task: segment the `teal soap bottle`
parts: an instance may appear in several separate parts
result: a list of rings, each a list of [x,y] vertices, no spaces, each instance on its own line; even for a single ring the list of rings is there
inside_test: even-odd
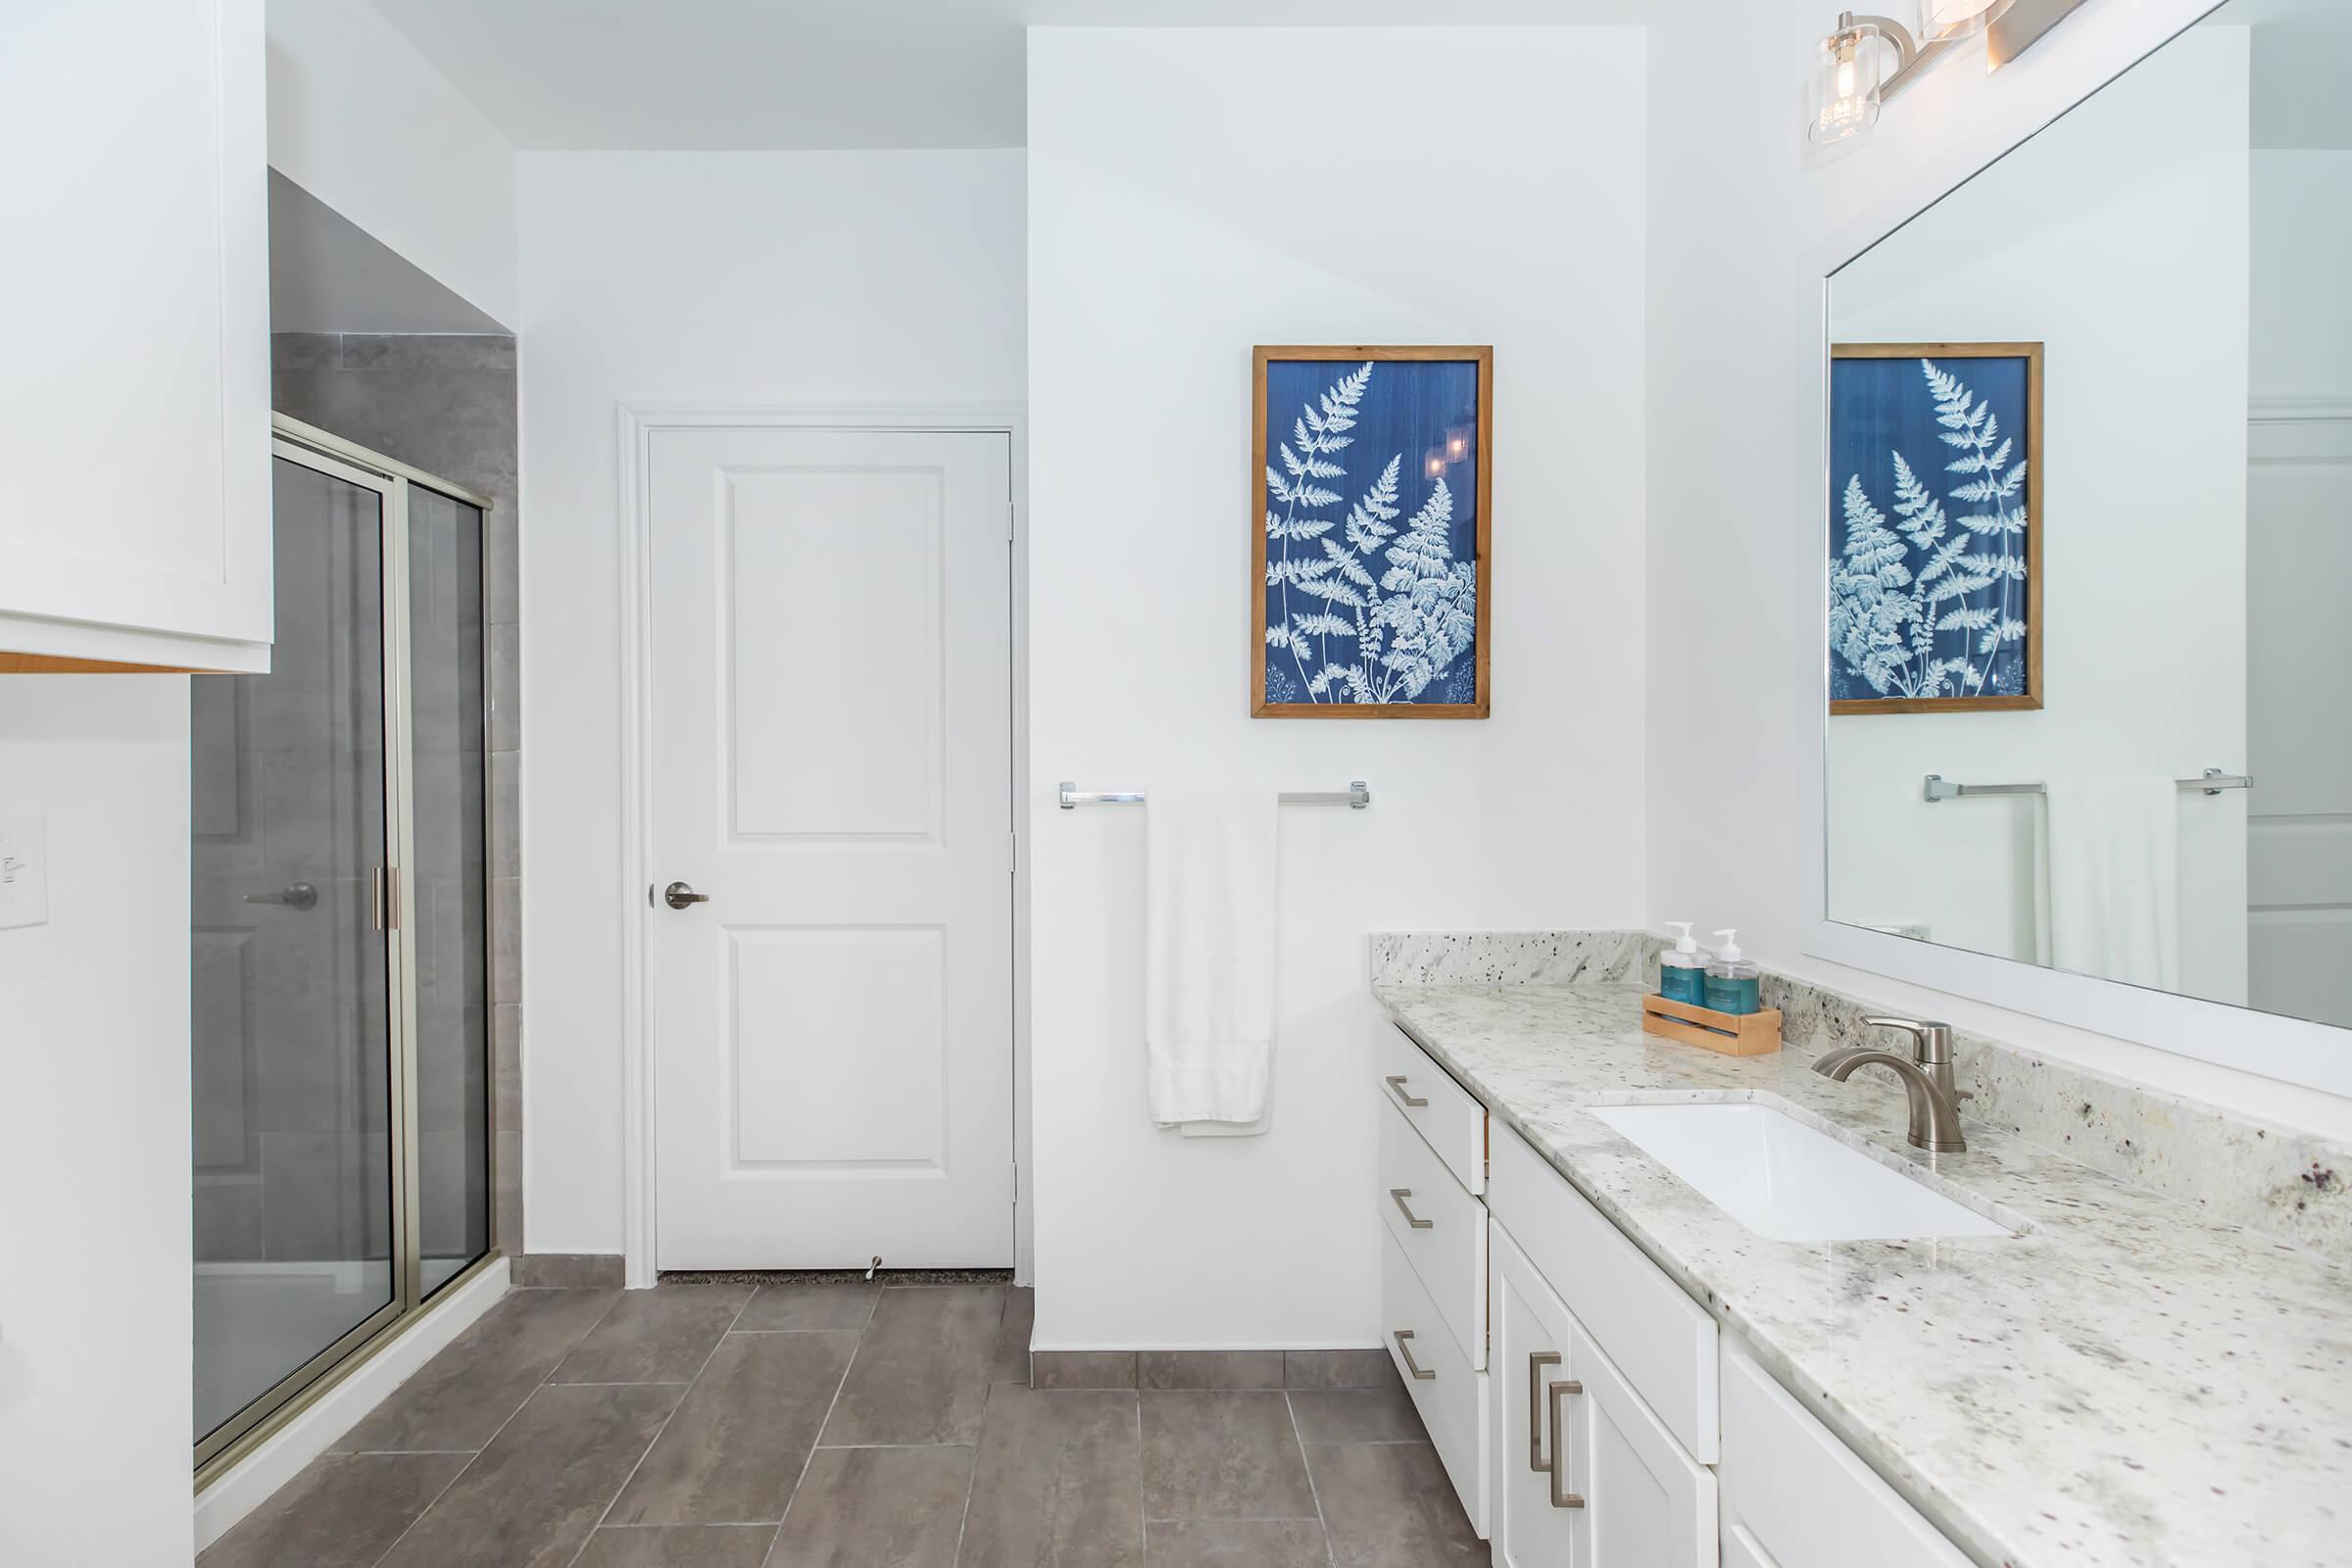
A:
[[[1668,929],[1679,928],[1680,940],[1660,956],[1661,996],[1668,1000],[1702,1006],[1706,1005],[1705,976],[1706,960],[1692,940],[1690,921],[1666,921]]]
[[[1704,1005],[1717,1012],[1739,1015],[1752,1014],[1760,1010],[1760,968],[1745,959],[1736,942],[1736,927],[1715,932],[1722,941],[1713,961],[1706,965],[1704,979]]]

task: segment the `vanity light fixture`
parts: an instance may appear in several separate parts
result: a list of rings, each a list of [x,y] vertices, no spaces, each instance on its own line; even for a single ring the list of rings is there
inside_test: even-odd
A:
[[[1878,122],[1883,106],[1924,70],[1959,44],[1984,33],[2009,11],[2016,0],[1917,0],[1917,29],[1891,17],[1841,12],[1835,31],[1821,41],[1813,70],[1808,138],[1816,144],[1828,144],[1860,134]]]

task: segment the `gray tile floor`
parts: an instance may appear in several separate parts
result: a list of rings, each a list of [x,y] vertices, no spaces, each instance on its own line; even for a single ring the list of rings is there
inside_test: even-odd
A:
[[[1041,1358],[1039,1388],[1029,1378],[1030,1293],[999,1285],[668,1283],[652,1292],[517,1289],[199,1560],[203,1568],[1411,1568],[1487,1562],[1386,1354],[1362,1351]]]

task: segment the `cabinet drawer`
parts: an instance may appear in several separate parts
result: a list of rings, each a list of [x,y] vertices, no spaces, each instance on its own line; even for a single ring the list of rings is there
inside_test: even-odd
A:
[[[1470,1365],[1393,1235],[1383,1229],[1382,1320],[1385,1343],[1479,1538],[1487,1537],[1488,1378]]]
[[[1559,1294],[1571,1312],[1689,1453],[1711,1464],[1720,1452],[1716,1322],[1514,1132],[1498,1128],[1493,1140],[1490,1209]]]
[[[1402,1110],[1394,1106],[1381,1112],[1378,1205],[1390,1233],[1405,1254],[1454,1339],[1474,1368],[1485,1368],[1487,1337],[1487,1212],[1406,1122]]]
[[[1965,1568],[1968,1559],[1780,1386],[1735,1338],[1725,1337],[1721,1351],[1723,1556],[1728,1563],[1757,1562],[1782,1568]]]
[[[1381,1031],[1377,1086],[1383,1098],[1398,1108],[1471,1195],[1486,1191],[1487,1119],[1484,1107],[1401,1031],[1391,1027]]]

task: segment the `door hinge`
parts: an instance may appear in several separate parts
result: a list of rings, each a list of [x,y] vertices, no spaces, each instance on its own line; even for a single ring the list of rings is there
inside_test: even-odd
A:
[[[1008,499],[1006,514],[1006,528],[1005,539],[1009,543],[1014,540],[1016,531],[1017,504]]]
[[[1017,875],[1018,863],[1018,837],[1017,832],[1008,832],[1007,838],[1008,846],[1008,875]]]

